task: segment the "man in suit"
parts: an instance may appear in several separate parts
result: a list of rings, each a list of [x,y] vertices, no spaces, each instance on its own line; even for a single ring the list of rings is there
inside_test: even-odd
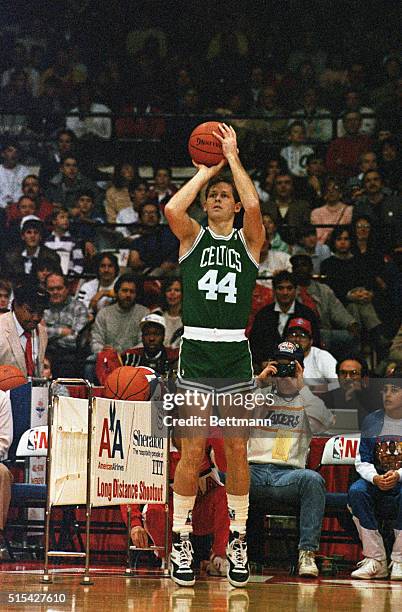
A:
[[[0,316],[0,363],[6,365],[12,365],[20,369],[25,376],[42,376],[45,351],[47,346],[47,335],[46,328],[40,324],[44,310],[48,304],[48,297],[46,292],[39,288],[37,284],[30,280],[26,280],[14,288],[14,298],[11,311]]]
[[[250,335],[250,345],[254,363],[257,370],[261,370],[267,360],[272,357],[275,348],[286,335],[287,325],[290,319],[300,317],[311,322],[313,343],[317,347],[321,346],[318,317],[311,309],[296,300],[296,284],[292,274],[287,271],[282,271],[273,277],[273,286],[275,298],[275,302],[261,309],[256,315]]]
[[[60,268],[60,258],[58,253],[42,244],[43,230],[44,230],[42,221],[37,217],[33,215],[29,215],[21,220],[21,236],[22,244],[5,253],[4,257],[3,274],[15,279],[19,276],[28,275],[34,277],[36,274],[38,261],[44,258],[53,260]]]

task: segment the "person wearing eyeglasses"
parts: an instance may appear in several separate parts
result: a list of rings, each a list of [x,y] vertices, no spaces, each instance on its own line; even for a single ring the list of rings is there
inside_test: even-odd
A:
[[[324,196],[325,205],[315,209],[311,213],[311,223],[317,226],[317,239],[320,244],[326,244],[332,234],[333,228],[327,227],[320,227],[320,225],[346,225],[351,224],[353,208],[342,201],[343,191],[343,187],[337,178],[333,176],[328,176],[325,183],[323,198]]]
[[[339,384],[339,388],[333,390],[323,394],[321,397],[327,407],[332,410],[342,410],[344,409],[355,410],[357,413],[359,428],[366,416],[377,409],[380,401],[380,396],[378,390],[378,379],[370,379],[368,365],[365,359],[357,353],[349,353],[336,363],[336,372]]]
[[[336,374],[336,360],[329,352],[312,345],[313,343],[313,336],[311,322],[298,316],[298,318],[294,318],[289,321],[285,335],[286,340],[300,346],[304,354],[304,378],[310,389],[316,393],[323,393],[336,388],[339,386]]]

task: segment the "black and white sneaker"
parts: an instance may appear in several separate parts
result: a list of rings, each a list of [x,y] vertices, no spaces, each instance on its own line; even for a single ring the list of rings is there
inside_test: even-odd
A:
[[[193,586],[195,583],[195,579],[194,572],[192,568],[193,554],[193,549],[187,533],[179,538],[177,542],[172,544],[172,550],[170,556],[170,576],[175,583],[181,586]]]
[[[229,566],[227,572],[227,578],[230,584],[235,587],[243,587],[248,583],[250,575],[247,553],[247,545],[244,540],[244,536],[240,536],[236,531],[231,535],[231,539],[227,547],[226,555]]]

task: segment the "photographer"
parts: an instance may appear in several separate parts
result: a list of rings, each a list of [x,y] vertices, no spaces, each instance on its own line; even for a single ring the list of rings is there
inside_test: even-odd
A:
[[[322,520],[325,506],[325,484],[323,478],[316,472],[305,468],[309,445],[313,434],[327,430],[334,422],[334,417],[321,400],[313,394],[306,385],[303,376],[303,352],[298,345],[288,342],[281,342],[274,353],[275,360],[270,362],[257,378],[258,383],[266,385],[264,392],[271,400],[263,407],[257,407],[255,416],[269,418],[271,422],[270,427],[262,429],[256,427],[251,433],[248,449],[248,457],[251,479],[250,498],[251,504],[268,509],[270,500],[300,505],[300,532],[298,572],[300,576],[316,577],[319,573],[315,561],[315,552],[319,547]],[[248,521],[251,529],[252,521]]]

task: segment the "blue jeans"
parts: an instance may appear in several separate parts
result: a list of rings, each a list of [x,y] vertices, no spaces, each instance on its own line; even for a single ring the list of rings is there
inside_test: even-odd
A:
[[[402,530],[402,485],[400,481],[393,489],[386,491],[382,491],[373,484],[363,479],[359,479],[351,485],[348,495],[353,516],[358,518],[362,527],[372,530],[378,530],[377,511],[382,511],[388,514],[393,514],[396,518],[395,529]]]
[[[318,551],[321,532],[321,526],[325,508],[325,481],[318,473],[308,469],[294,468],[288,468],[272,464],[250,464],[250,471],[251,482],[250,487],[250,501],[259,504],[263,503],[269,512],[269,501],[273,500],[284,503],[289,502],[300,506],[300,533],[299,550]]]

